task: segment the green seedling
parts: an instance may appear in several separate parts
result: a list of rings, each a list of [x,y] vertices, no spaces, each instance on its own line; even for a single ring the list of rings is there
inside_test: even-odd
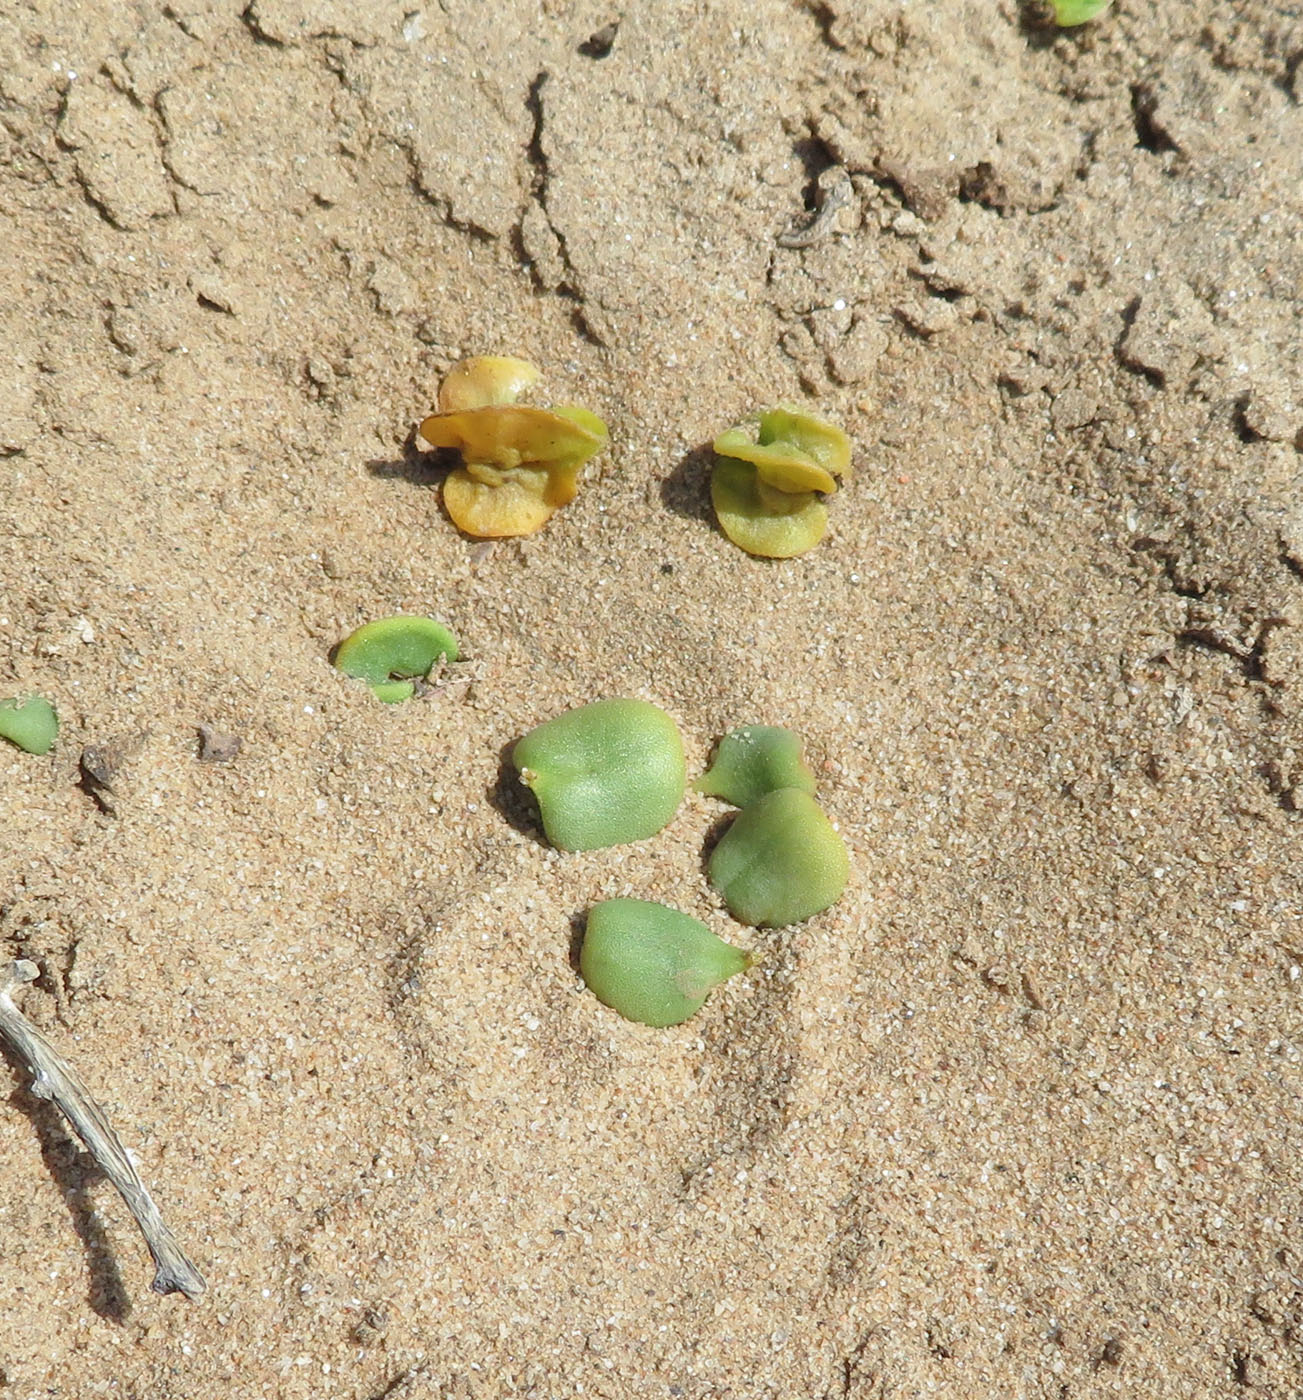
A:
[[[657,1028],[681,1024],[698,1011],[714,988],[754,963],[750,954],[718,938],[704,923],[659,903],[635,899],[619,898],[598,903],[590,910],[580,957],[580,973],[597,998],[629,1020]]]
[[[540,529],[557,509],[571,501],[577,493],[580,472],[587,460],[607,443],[606,423],[587,410],[567,404],[548,410],[515,403],[519,395],[540,377],[532,363],[511,357],[490,356],[469,358],[452,367],[440,390],[438,412],[421,421],[418,435],[432,447],[457,449],[463,465],[450,473],[444,486],[444,504],[453,523],[468,534],[483,538],[529,535]]]
[[[635,699],[609,699],[582,706],[539,725],[516,744],[511,758],[522,779],[537,798],[546,835],[553,845],[567,851],[583,851],[640,840],[659,832],[674,816],[685,792],[686,772],[681,736],[672,718],[653,704]]]
[[[849,477],[851,450],[850,440],[841,429],[826,421],[793,409],[781,407],[761,412],[754,421],[756,431],[752,438],[745,424],[729,429],[714,440],[713,448],[717,455],[739,459],[753,464],[762,480],[776,489],[788,492],[820,491],[831,494],[837,490],[837,477]]]
[[[703,794],[720,798],[739,807],[744,807],[770,792],[790,787],[813,795],[816,785],[815,776],[803,760],[801,739],[791,731],[778,726],[744,726],[729,733],[718,744],[711,767],[693,786]]]
[[[377,698],[387,703],[398,703],[411,697],[415,691],[415,679],[426,677],[439,660],[454,662],[458,657],[457,643],[451,632],[440,622],[426,617],[400,615],[374,621],[357,629],[338,645],[334,659],[336,668],[367,683]]]
[[[787,788],[768,793],[742,809],[713,851],[709,863],[709,880],[722,894],[731,913],[742,922],[758,926],[782,926],[803,921],[824,910],[840,897],[850,873],[846,846],[813,798],[801,789]]]
[[[0,738],[7,739],[26,752],[36,755],[45,755],[52,747],[58,734],[58,720],[53,705],[37,695],[0,700]]]
[[[723,532],[749,554],[785,559],[802,554],[819,542],[827,528],[827,510],[817,493],[832,494],[838,489],[837,477],[850,477],[850,438],[837,426],[797,410],[780,407],[759,413],[750,423],[733,427],[716,437],[712,446],[717,458],[711,481],[712,501]]]
[[[1108,8],[1113,0],[1052,0],[1052,6],[1055,22],[1059,27],[1073,27],[1089,22]]]
[[[712,503],[721,527],[730,540],[751,555],[772,558],[791,558],[803,554],[820,542],[827,530],[827,507],[814,492],[788,493],[766,485],[746,463],[721,457],[713,469],[711,483]]]

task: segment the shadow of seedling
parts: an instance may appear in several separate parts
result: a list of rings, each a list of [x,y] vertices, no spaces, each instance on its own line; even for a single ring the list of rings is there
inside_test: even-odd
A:
[[[85,1252],[89,1277],[88,1303],[95,1313],[109,1321],[124,1323],[131,1313],[130,1300],[106,1232],[89,1191],[92,1186],[107,1179],[87,1154],[82,1152],[70,1136],[62,1117],[54,1106],[21,1086],[10,1097],[10,1102],[28,1117],[36,1134],[45,1167],[62,1196],[74,1230]],[[5,1048],[2,1057],[20,1077],[30,1072]]]
[[[522,782],[512,760],[512,754],[516,740],[511,740],[500,750],[498,775],[493,785],[486,794],[488,801],[513,828],[541,847],[548,848],[549,844],[543,835],[536,801]]]
[[[684,518],[714,526],[714,513],[710,501],[709,477],[713,462],[713,451],[710,443],[703,443],[686,454],[660,483],[660,494],[663,505],[672,512]]]
[[[1055,22],[1051,5],[1045,0],[1018,0],[1018,27],[1030,49],[1037,50],[1050,49],[1060,37],[1076,38],[1084,26],[1063,30]]]
[[[582,947],[586,931],[588,915],[588,909],[572,914],[570,921],[570,927],[571,933],[568,950],[568,961],[576,975],[580,975],[580,962]]]
[[[441,484],[450,471],[462,465],[463,459],[461,452],[454,448],[433,449],[419,446],[416,430],[412,429],[404,445],[401,459],[376,459],[365,464],[370,475],[384,479],[401,479],[418,486],[431,487]],[[446,522],[456,529],[463,540],[473,544],[484,544],[483,539],[464,530],[450,516],[441,493],[437,506]]]
[[[734,809],[719,815],[707,830],[703,840],[701,859],[701,871],[709,879],[710,860],[714,850],[738,814]]]
[[[460,464],[460,454],[454,449],[431,449],[419,446],[417,431],[413,426],[403,445],[401,459],[377,459],[366,462],[366,468],[371,475],[385,479],[403,479],[417,485],[429,486],[441,481],[448,471]]]

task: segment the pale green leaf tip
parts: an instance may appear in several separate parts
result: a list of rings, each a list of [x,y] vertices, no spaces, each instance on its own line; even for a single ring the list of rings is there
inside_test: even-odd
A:
[[[8,740],[27,753],[40,756],[49,752],[56,740],[59,726],[56,712],[52,704],[41,696],[29,695],[0,700],[0,737]]]
[[[1113,0],[1051,0],[1055,23],[1062,28],[1076,27],[1095,19],[1109,7]]]

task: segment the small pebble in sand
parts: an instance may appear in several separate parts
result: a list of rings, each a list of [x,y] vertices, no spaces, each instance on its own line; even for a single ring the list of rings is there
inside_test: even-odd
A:
[[[199,746],[199,757],[202,762],[219,763],[231,761],[240,753],[243,743],[242,737],[237,734],[224,733],[206,724],[198,726]]]

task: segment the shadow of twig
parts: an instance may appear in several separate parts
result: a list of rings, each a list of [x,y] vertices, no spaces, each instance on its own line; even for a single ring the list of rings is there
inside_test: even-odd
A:
[[[44,1164],[61,1193],[72,1220],[73,1228],[85,1251],[90,1282],[87,1301],[94,1312],[112,1322],[123,1323],[131,1314],[131,1303],[106,1232],[88,1189],[106,1178],[70,1136],[67,1126],[55,1106],[20,1087],[9,1100],[29,1118],[37,1135]],[[21,1077],[30,1071],[4,1047],[3,1057]]]

